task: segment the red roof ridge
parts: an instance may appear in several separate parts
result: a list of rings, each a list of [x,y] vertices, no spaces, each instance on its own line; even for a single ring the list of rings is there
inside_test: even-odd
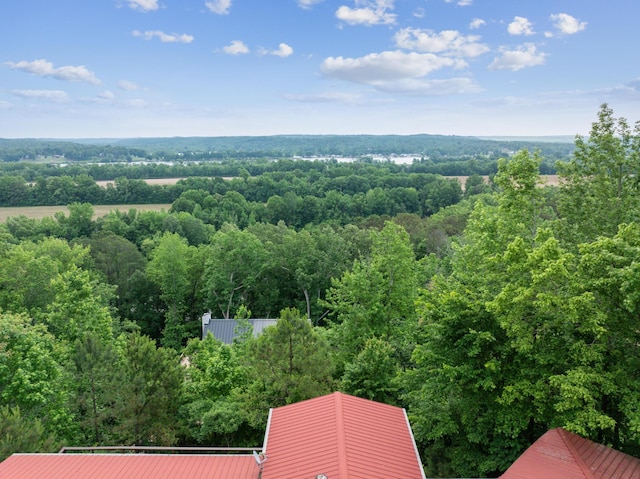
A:
[[[584,461],[582,456],[575,447],[574,440],[579,437],[573,433],[572,433],[560,427],[555,430],[558,434],[567,448],[570,452],[576,462],[578,466],[584,474],[586,479],[596,479],[589,467]]]
[[[337,391],[333,393],[334,397],[336,415],[337,429],[337,438],[339,458],[338,463],[340,473],[340,477],[348,478],[349,476],[348,462],[345,432],[343,406],[343,396],[341,392]]]

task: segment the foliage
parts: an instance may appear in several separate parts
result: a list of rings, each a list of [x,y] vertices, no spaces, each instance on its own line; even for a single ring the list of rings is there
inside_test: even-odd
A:
[[[260,336],[249,344],[247,364],[251,366],[251,381],[245,395],[246,409],[251,412],[250,424],[257,426],[265,423],[269,408],[281,406],[308,399],[331,392],[333,388],[332,369],[332,362],[328,343],[321,332],[316,328],[296,309],[284,309],[275,325],[266,328]]]
[[[370,257],[355,262],[351,271],[347,271],[338,279],[334,280],[327,294],[326,306],[336,314],[331,323],[330,339],[334,348],[339,374],[362,351],[368,339],[379,338],[393,345],[401,362],[406,361],[410,353],[406,335],[415,319],[414,301],[417,294],[417,266],[407,233],[398,225],[388,222],[381,232],[371,231],[372,249]]]
[[[63,358],[57,348],[55,340],[41,325],[33,325],[30,319],[25,316],[0,312],[0,406],[13,409],[18,408],[20,413],[18,418],[15,411],[7,413],[16,421],[16,427],[21,428],[20,424],[34,424],[41,423],[45,435],[53,435],[61,438],[66,437],[72,426],[72,419],[67,407],[66,374],[63,364]]]
[[[122,360],[112,341],[101,338],[93,332],[88,332],[76,340],[72,358],[75,367],[72,393],[78,425],[80,430],[78,436],[82,438],[82,442],[97,445],[109,445],[113,439],[111,425],[117,422],[115,414],[115,406],[118,398],[117,394],[121,379],[118,374],[122,369]]]
[[[236,348],[222,343],[210,334],[202,340],[194,339],[189,342],[183,353],[187,366],[185,370],[185,380],[184,403],[180,413],[185,417],[185,434],[189,440],[202,444],[237,445],[253,438],[253,429],[249,426],[241,404],[239,391],[247,381],[248,371],[242,364]]]
[[[559,226],[564,237],[575,244],[582,241],[590,241],[602,234],[610,236],[616,233],[619,224],[638,220],[639,203],[638,188],[638,179],[640,172],[640,121],[631,130],[625,118],[615,118],[613,111],[607,104],[602,104],[598,113],[598,120],[593,123],[588,139],[577,136],[575,153],[568,163],[560,165],[559,173],[563,179],[558,207],[564,220]]]
[[[118,422],[113,431],[115,441],[126,444],[167,446],[176,443],[180,425],[176,423],[182,395],[183,373],[174,350],[163,348],[157,348],[153,340],[133,332],[125,341],[123,348],[123,365],[120,370],[121,381],[114,410]]]
[[[46,433],[39,419],[29,419],[23,418],[18,407],[11,408],[7,406],[0,406],[0,462],[14,453],[45,452],[54,452],[60,447],[53,435]]]

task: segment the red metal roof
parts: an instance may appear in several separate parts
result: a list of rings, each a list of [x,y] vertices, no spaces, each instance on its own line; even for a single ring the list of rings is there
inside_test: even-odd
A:
[[[499,479],[531,479],[536,478],[557,479],[640,479],[640,460],[608,447],[596,443],[560,428],[556,428],[547,432],[523,453]]]
[[[170,455],[150,454],[14,454],[0,464],[0,478],[5,479],[154,479],[174,479],[178,478],[201,479],[256,479],[259,471],[257,464],[251,455],[210,455],[174,454]]]
[[[265,452],[268,458],[264,465],[262,479],[315,479],[320,473],[331,479],[425,479],[424,473],[406,414],[404,409],[336,392],[332,394],[273,409],[270,414],[265,445]]]

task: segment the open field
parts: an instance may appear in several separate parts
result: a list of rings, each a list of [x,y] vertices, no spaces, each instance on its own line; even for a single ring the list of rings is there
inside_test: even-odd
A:
[[[559,186],[559,179],[558,175],[540,175],[541,184],[547,186]],[[470,176],[445,176],[445,178],[452,179],[456,179],[460,182],[463,189],[464,189],[467,180]],[[487,182],[489,181],[489,176],[483,176],[484,181]]]
[[[32,207],[0,207],[0,222],[5,222],[8,218],[23,215],[29,218],[40,219],[46,217],[53,217],[55,213],[61,211],[68,215],[68,209],[64,206],[34,206]],[[135,209],[139,211],[168,211],[171,206],[170,204],[133,204],[131,205],[93,205],[94,211],[94,219],[107,214],[112,211],[118,210],[123,211],[128,211],[131,209]]]
[[[143,179],[144,182],[150,185],[175,185],[178,181],[184,179],[188,179],[185,177],[179,177],[177,178],[171,178],[149,179]],[[96,181],[96,184],[101,187],[106,188],[108,184],[114,185],[114,180],[108,180],[104,181]],[[225,180],[230,180],[235,177],[221,177]]]

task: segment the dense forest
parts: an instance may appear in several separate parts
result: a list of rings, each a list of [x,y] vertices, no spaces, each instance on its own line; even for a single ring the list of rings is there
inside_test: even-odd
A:
[[[428,477],[495,477],[549,428],[561,427],[636,456],[640,455],[640,330],[636,322],[640,314],[640,194],[640,124],[633,128],[602,104],[588,138],[576,137],[572,155],[554,165],[563,181],[557,186],[545,186],[539,181],[545,153],[525,148],[497,159],[488,184],[472,170],[465,188],[419,166],[367,161],[344,163],[287,159],[221,162],[187,167],[221,169],[158,188],[123,174],[120,165],[112,187],[100,188],[93,173],[83,168],[60,176],[62,168],[19,161],[0,175],[0,204],[69,204],[69,213],[37,220],[17,216],[0,225],[0,460],[15,451],[53,451],[59,447],[115,444],[249,446],[262,444],[269,409],[337,390],[406,408]],[[208,310],[216,317],[237,318],[245,331],[230,346],[201,335],[200,317]],[[92,205],[105,201],[109,193],[121,203],[166,201],[173,204],[167,212],[116,211],[94,219]],[[276,324],[254,339],[246,318],[279,318]]]

